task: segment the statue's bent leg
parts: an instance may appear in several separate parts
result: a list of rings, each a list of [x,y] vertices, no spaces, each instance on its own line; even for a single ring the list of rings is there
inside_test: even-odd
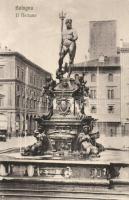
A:
[[[103,145],[99,143],[96,143],[96,147],[98,148],[99,153],[105,150]]]
[[[63,62],[63,58],[65,57],[61,56],[60,57],[58,62],[59,68],[59,70],[61,70]]]

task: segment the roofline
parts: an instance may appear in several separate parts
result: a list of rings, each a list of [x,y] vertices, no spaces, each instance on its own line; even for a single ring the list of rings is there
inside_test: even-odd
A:
[[[114,65],[116,66],[110,66],[112,65],[108,66],[101,66],[97,65],[99,66],[96,65],[92,66],[94,65],[90,66],[73,66],[71,70],[74,71],[85,71],[86,73],[87,69],[97,69],[98,67],[102,69],[109,69],[110,68],[116,70],[116,69],[120,69],[121,68],[120,64],[119,66]]]
[[[104,63],[100,64],[102,63],[96,63],[98,64],[86,65],[82,64],[81,66],[81,64],[77,64],[71,67],[75,68],[84,67],[84,68],[97,67],[104,67],[102,68],[111,67],[115,67],[113,68],[117,67],[121,67],[121,65],[120,64],[116,64],[110,65],[112,64],[108,65],[104,64],[106,65],[102,64]]]
[[[25,56],[20,53],[16,51],[9,51],[5,52],[0,52],[0,55],[4,56],[8,56],[6,55],[11,56],[16,56],[20,58],[24,61],[33,66],[39,69],[44,71],[46,73],[51,74],[51,73],[47,71],[38,65],[34,63],[30,60],[25,57]]]
[[[114,19],[112,20],[95,20],[89,21],[90,23],[93,22],[114,22],[112,21],[116,22],[118,21]]]

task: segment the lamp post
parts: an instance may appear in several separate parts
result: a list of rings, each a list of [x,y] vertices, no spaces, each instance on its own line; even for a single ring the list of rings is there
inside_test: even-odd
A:
[[[9,138],[11,138],[12,134],[12,119],[11,121],[12,116],[12,112],[10,112],[10,127]]]
[[[27,114],[27,86],[26,88],[27,84],[27,73],[28,75],[27,71],[27,67],[25,70],[25,100],[24,113],[25,129],[25,145],[26,147],[26,143],[27,129],[27,122],[26,118]]]

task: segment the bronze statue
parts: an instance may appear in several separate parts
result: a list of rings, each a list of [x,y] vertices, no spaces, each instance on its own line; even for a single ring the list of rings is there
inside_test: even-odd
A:
[[[24,149],[22,155],[25,156],[40,156],[44,155],[44,153],[50,150],[51,150],[51,145],[50,141],[42,127],[39,127],[38,130],[34,131],[34,137],[36,138],[37,142],[32,145],[30,145],[25,148]]]
[[[64,30],[62,30],[62,37],[60,49],[59,55],[59,59],[58,64],[59,64],[59,68],[57,72],[57,77],[58,79],[58,74],[63,73],[62,69],[63,61],[64,57],[68,54],[69,54],[69,65],[73,64],[74,62],[75,55],[76,51],[76,41],[78,38],[77,32],[72,28],[72,19],[68,19],[70,18],[66,19],[65,23],[66,25],[66,29]]]
[[[71,146],[72,152],[77,151],[81,152],[84,157],[87,156],[99,157],[99,153],[105,150],[103,145],[100,144],[95,141],[100,137],[100,134],[95,124],[96,120],[90,116],[84,116],[86,117],[82,119],[81,122],[82,127],[80,133],[76,135],[72,142]]]
[[[56,85],[56,81],[53,80],[51,76],[50,77],[46,77],[46,82],[45,86],[43,86],[41,97],[45,97],[45,96],[47,97],[47,101],[48,113],[43,114],[42,117],[39,117],[35,118],[36,121],[41,122],[44,120],[49,120],[53,114],[53,105],[54,93],[54,89]]]
[[[53,80],[51,76],[46,77],[46,83],[43,87],[42,93],[41,97],[46,99],[47,107],[47,113],[45,112],[42,116],[34,118],[38,123],[38,130],[34,134],[35,139],[36,137],[37,142],[25,148],[22,155],[27,156],[41,156],[50,153],[54,156],[64,156],[65,154],[72,155],[77,155],[86,158],[86,157],[95,156],[97,157],[101,151],[104,151],[104,147],[100,144],[95,141],[99,138],[99,131],[94,128],[96,128],[94,124],[95,119],[85,113],[87,103],[87,99],[89,95],[89,87],[87,87],[87,81],[85,80],[85,76],[84,72],[81,76],[77,75],[76,74],[75,79],[70,78],[70,74],[76,51],[76,41],[78,38],[76,31],[72,27],[72,20],[67,18],[65,21],[66,27],[63,31],[63,23],[65,15],[62,11],[60,18],[62,21],[61,28],[62,38],[59,56],[59,67],[56,73],[59,83]],[[63,64],[63,58],[68,54],[69,56],[69,64]],[[62,77],[67,71],[69,76],[69,77]],[[79,122],[80,121],[79,125],[75,126],[73,125]]]
[[[44,87],[43,85],[42,96],[44,96],[45,94],[51,97],[52,99],[54,96],[54,89],[56,85],[56,81],[53,80],[51,76],[50,77],[46,77],[46,83]]]

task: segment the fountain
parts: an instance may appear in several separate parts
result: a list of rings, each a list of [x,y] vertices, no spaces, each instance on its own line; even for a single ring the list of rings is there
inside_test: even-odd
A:
[[[89,199],[108,199],[106,198],[114,199],[114,197],[123,197],[117,192],[115,193],[111,190],[115,187],[123,195],[129,198],[129,194],[122,193],[121,187],[123,186],[127,188],[129,184],[129,180],[125,179],[125,175],[129,177],[129,164],[117,161],[113,162],[100,160],[101,154],[104,150],[103,145],[98,143],[97,140],[100,136],[99,132],[94,126],[96,121],[97,120],[87,114],[87,103],[89,96],[89,89],[83,75],[74,79],[71,76],[71,68],[73,65],[76,49],[76,41],[78,37],[76,32],[72,28],[72,19],[66,19],[66,25],[67,29],[63,33],[63,26],[64,16],[62,12],[60,16],[62,23],[61,33],[62,31],[61,47],[59,61],[59,65],[56,74],[57,82],[50,77],[46,77],[46,84],[43,88],[41,97],[46,98],[47,100],[47,112],[36,118],[38,125],[38,129],[34,131],[34,137],[38,140],[34,144],[24,148],[20,156],[17,158],[12,157],[0,160],[0,185],[4,190],[4,196],[15,195],[17,199],[24,197],[25,198],[31,195],[31,199],[38,199],[42,197],[44,199],[51,199],[56,196],[59,199],[71,199],[71,194],[73,199],[78,199],[82,198]],[[64,58],[67,53],[70,55],[69,64],[63,64]],[[14,190],[13,184],[15,184],[15,188]]]
[[[36,156],[47,154],[47,151],[53,155],[52,158],[56,155],[56,157],[65,157],[64,155],[70,156],[76,154],[80,157],[99,156],[99,153],[104,150],[104,147],[100,144],[96,142],[96,139],[99,138],[99,132],[94,130],[94,123],[95,119],[87,115],[86,111],[86,107],[89,96],[89,89],[87,86],[87,81],[84,80],[84,74],[80,76],[75,79],[71,78],[71,68],[73,65],[76,49],[76,41],[78,38],[77,32],[72,28],[72,19],[68,18],[65,21],[66,29],[64,30],[63,26],[64,14],[60,15],[62,22],[61,30],[62,36],[61,43],[61,47],[59,55],[59,65],[56,74],[57,80],[58,78],[58,83],[51,78],[53,77],[48,77],[46,80],[46,84],[43,88],[42,95],[43,99],[45,97],[48,101],[47,100],[48,113],[37,118],[38,125],[38,129],[35,134],[37,141],[37,145],[36,143],[30,147],[27,147],[24,151],[22,155],[30,156],[31,155],[38,155]],[[63,67],[63,62],[66,54],[69,54],[69,64],[65,63]]]
[[[48,113],[37,118],[38,126],[38,130],[34,132],[37,140],[37,145],[36,143],[30,147],[25,148],[22,155],[30,156],[31,155],[37,155],[37,156],[46,154],[51,152],[51,155],[61,156],[64,156],[66,153],[68,157],[76,153],[80,156],[84,157],[95,156],[99,156],[99,153],[104,150],[104,147],[100,144],[96,142],[96,139],[99,138],[99,132],[94,132],[94,125],[95,119],[85,114],[85,106],[88,96],[88,91],[89,89],[84,81],[84,77],[80,77],[78,81],[73,79],[69,77],[65,78],[62,75],[62,79],[57,84],[49,77],[47,84],[43,89],[42,95],[48,99]]]

